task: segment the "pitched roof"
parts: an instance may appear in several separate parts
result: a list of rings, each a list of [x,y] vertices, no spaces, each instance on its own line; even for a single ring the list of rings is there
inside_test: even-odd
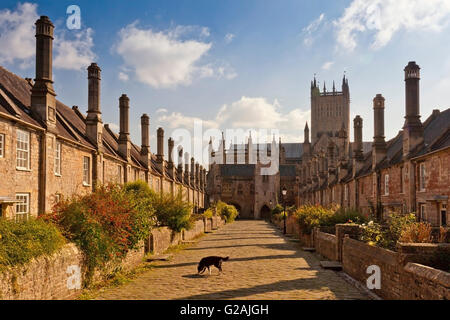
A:
[[[44,124],[32,114],[30,109],[31,101],[31,92],[32,86],[30,82],[16,75],[0,66],[0,111],[9,115],[17,118],[31,125],[40,127],[45,130]],[[77,107],[70,108],[60,101],[56,99],[56,133],[62,137],[89,148],[95,148],[86,135],[86,118]],[[118,136],[105,124],[102,137],[105,153],[120,159],[125,160],[118,152]],[[140,148],[132,143],[131,154],[132,164],[139,167],[146,168],[140,160]]]

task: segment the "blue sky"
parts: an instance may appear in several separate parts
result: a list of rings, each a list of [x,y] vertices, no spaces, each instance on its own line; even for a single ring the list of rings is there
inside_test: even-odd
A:
[[[203,119],[205,128],[278,128],[283,141],[302,142],[304,122],[309,120],[309,85],[315,72],[322,86],[324,79],[331,90],[333,80],[340,85],[344,70],[349,80],[351,99],[351,118],[358,114],[364,118],[364,140],[371,141],[373,134],[372,99],[379,92],[386,97],[386,137],[391,138],[402,128],[404,111],[404,93],[403,70],[408,61],[415,60],[422,68],[421,93],[421,112],[424,120],[436,107],[442,110],[449,107],[447,94],[450,90],[450,39],[449,34],[450,0],[377,0],[293,1],[238,0],[220,1],[201,0],[127,1],[50,1],[22,2],[3,0],[0,6],[0,65],[24,77],[34,77],[34,34],[32,28],[37,15],[48,15],[55,25],[54,80],[58,98],[69,106],[78,105],[83,111],[87,111],[87,90],[86,67],[90,61],[96,61],[102,69],[102,104],[103,120],[115,128],[118,123],[118,97],[125,92],[130,98],[130,116],[133,141],[140,145],[139,117],[143,112],[148,113],[151,119],[151,135],[155,135],[157,126],[164,126],[168,134],[179,126],[191,129],[193,119]],[[70,30],[66,27],[67,7],[74,4],[81,8],[81,30]],[[152,151],[156,147],[153,138]]]

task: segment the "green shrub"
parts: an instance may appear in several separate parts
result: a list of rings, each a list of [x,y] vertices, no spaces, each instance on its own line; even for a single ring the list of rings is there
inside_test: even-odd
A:
[[[167,226],[174,231],[179,232],[183,229],[190,230],[188,229],[192,228],[193,222],[191,218],[192,205],[182,200],[181,195],[174,197],[173,196],[164,194],[157,197],[154,204],[155,212],[157,219],[158,225],[163,226]]]
[[[58,225],[66,238],[73,242],[83,251],[87,267],[86,284],[90,282],[93,273],[96,268],[102,268],[109,261],[124,258],[127,252],[135,247],[140,240],[145,238],[144,226],[149,226],[148,217],[143,217],[143,211],[133,191],[128,192],[120,185],[111,184],[106,186],[98,187],[93,193],[75,196],[69,199],[64,199],[55,206],[52,213],[44,215],[42,219],[51,221]]]
[[[416,218],[413,213],[404,215],[400,214],[392,213],[388,218],[385,225],[378,224],[371,221],[366,225],[364,224],[362,225],[363,229],[361,236],[361,240],[369,243],[375,245],[392,250],[396,250],[396,245],[400,238],[403,231],[409,229],[411,225],[416,223]]]
[[[293,215],[295,216],[303,233],[308,234],[312,232],[313,228],[323,225],[330,225],[331,223],[330,221],[335,211],[331,208],[327,208],[320,206],[307,205],[303,205],[297,209]]]
[[[345,223],[352,223],[361,224],[367,222],[368,218],[368,217],[362,214],[362,213],[355,209],[349,208],[339,208],[329,219],[327,222],[327,225],[333,225]]]
[[[202,217],[208,218],[212,218],[214,214],[213,208],[208,208],[208,209],[204,211],[202,215],[204,216]]]
[[[238,212],[236,208],[232,205],[226,205],[222,210],[221,214],[226,221],[226,223],[228,223],[233,222],[238,215]]]
[[[28,262],[33,258],[43,255],[49,255],[61,248],[65,241],[63,237],[56,226],[39,219],[30,218],[28,221],[18,222],[0,218],[0,269],[10,266],[20,265]]]
[[[157,218],[155,213],[154,204],[158,196],[153,190],[151,190],[147,183],[143,181],[136,181],[124,185],[124,189],[128,197],[127,198],[134,210],[131,213],[131,220],[132,231],[130,237],[131,243],[136,243],[141,240],[146,239],[149,237],[151,230],[157,223]]]
[[[235,220],[239,213],[237,209],[232,205],[226,204],[225,202],[219,201],[215,204],[217,214],[224,218],[227,224]]]
[[[284,208],[281,204],[277,204],[272,210],[272,215],[278,215],[283,213],[284,209]]]

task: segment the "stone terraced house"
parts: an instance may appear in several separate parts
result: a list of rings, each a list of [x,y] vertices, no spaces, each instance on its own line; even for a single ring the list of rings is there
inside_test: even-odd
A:
[[[142,139],[140,147],[131,142],[129,132],[129,98],[124,94],[119,98],[120,120],[120,129],[119,134],[114,133],[108,125],[102,123],[100,98],[101,78],[101,71],[95,62],[88,67],[88,106],[87,115],[83,114],[78,106],[68,107],[56,99],[52,78],[52,47],[54,26],[47,16],[42,16],[36,22],[36,77],[34,81],[28,78],[23,79],[0,66],[0,214],[18,220],[49,211],[61,197],[91,192],[97,185],[110,182],[122,183],[140,180],[146,181],[156,192],[175,194],[181,193],[183,198],[193,204],[195,210],[205,207],[206,170],[191,158],[189,168],[189,154],[185,154],[185,165],[183,169],[182,161],[183,151],[179,150],[178,167],[173,164],[174,141],[170,138],[168,142],[169,160],[164,160],[164,129],[157,128],[157,155],[151,153],[149,143],[149,117],[145,114],[141,116]]]
[[[276,174],[268,176],[261,175],[262,164],[258,161],[249,161],[250,157],[259,146],[252,143],[250,135],[248,143],[240,145],[232,145],[226,150],[223,137],[218,151],[211,150],[211,163],[207,178],[208,196],[215,200],[221,199],[234,204],[240,209],[242,217],[257,218],[265,217],[277,202],[289,205],[316,204],[328,205],[335,203],[381,217],[389,212],[415,212],[420,220],[429,222],[434,226],[449,225],[450,216],[447,207],[450,190],[450,108],[442,112],[436,110],[422,123],[420,114],[419,93],[420,67],[414,62],[409,62],[404,71],[406,100],[404,126],[397,136],[386,142],[384,134],[385,97],[378,93],[373,100],[374,120],[374,137],[372,142],[364,142],[362,135],[363,120],[359,115],[354,118],[354,142],[349,141],[349,130],[350,98],[348,80],[343,76],[342,91],[336,91],[334,82],[332,91],[327,92],[325,84],[321,93],[315,78],[311,83],[311,142],[308,124],[304,127],[304,143],[273,143],[260,147],[268,150],[278,150],[279,169]],[[284,186],[288,191],[286,197],[282,199],[281,190]],[[241,162],[237,159],[241,154]]]

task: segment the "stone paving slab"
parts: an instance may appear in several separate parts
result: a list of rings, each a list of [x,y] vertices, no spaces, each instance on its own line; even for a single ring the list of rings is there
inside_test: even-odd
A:
[[[251,299],[369,299],[367,295],[338,276],[334,271],[322,269],[319,260],[313,253],[301,251],[301,246],[283,237],[281,232],[271,225],[263,221],[248,221],[242,220],[224,226],[217,231],[203,237],[195,244],[173,255],[170,261],[152,262],[153,269],[140,275],[127,284],[114,288],[105,289],[98,294],[97,299]],[[200,259],[209,255],[230,256],[229,260],[223,263],[223,274],[218,275],[218,270],[213,267],[212,275],[197,275],[196,267]]]

